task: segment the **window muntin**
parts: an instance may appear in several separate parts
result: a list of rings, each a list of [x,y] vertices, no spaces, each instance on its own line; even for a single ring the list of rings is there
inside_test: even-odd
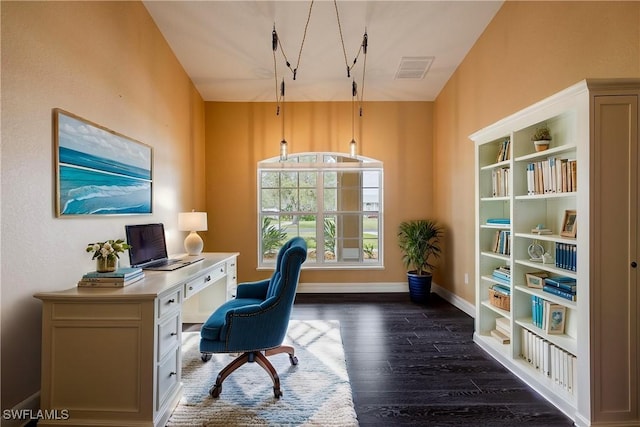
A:
[[[258,210],[259,242],[258,267],[269,267],[273,265],[278,250],[285,241],[294,236],[301,236],[306,240],[309,252],[305,268],[344,268],[381,267],[383,263],[382,250],[382,194],[383,170],[381,162],[363,157],[354,158],[337,153],[306,153],[290,156],[284,163],[275,157],[258,163]]]

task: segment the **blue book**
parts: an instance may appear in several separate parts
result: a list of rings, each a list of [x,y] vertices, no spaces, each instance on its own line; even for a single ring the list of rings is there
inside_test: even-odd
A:
[[[129,279],[137,276],[143,273],[142,268],[136,267],[125,267],[119,268],[113,272],[99,272],[95,271],[89,272],[83,275],[83,279],[100,278],[110,278]]]
[[[548,285],[544,285],[542,290],[549,293],[560,297],[571,301],[576,301],[576,293],[571,292],[560,289],[553,286]]]
[[[576,293],[577,285],[576,279],[562,276],[564,277],[553,277],[544,279],[544,284],[552,286],[569,292]]]
[[[493,290],[502,294],[509,296],[511,291],[510,288],[505,286],[499,285],[495,284],[497,285],[493,285],[492,288]]]

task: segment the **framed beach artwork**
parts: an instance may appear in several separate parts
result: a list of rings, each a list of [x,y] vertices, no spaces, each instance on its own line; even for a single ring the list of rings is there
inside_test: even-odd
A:
[[[152,214],[152,172],[153,152],[151,147],[60,109],[54,109],[54,132],[56,164],[56,216],[61,217],[84,215],[117,215]]]

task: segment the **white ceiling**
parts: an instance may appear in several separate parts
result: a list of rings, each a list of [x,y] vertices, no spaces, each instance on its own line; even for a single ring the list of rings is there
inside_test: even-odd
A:
[[[366,29],[368,40],[364,89],[362,84],[365,56],[362,52],[351,74],[358,85],[359,95],[366,101],[433,101],[502,4],[502,0],[452,1],[389,1],[367,0],[349,1],[339,0],[337,4],[348,64],[352,64],[360,48]],[[296,65],[312,1],[165,1],[147,0],[144,4],[205,101],[276,101],[277,92],[272,45],[272,31],[275,24],[281,45],[293,69]],[[336,14],[336,5],[333,0],[316,0],[313,4],[296,80],[292,81],[292,72],[287,68],[280,47],[276,50],[276,59],[278,82],[284,77],[286,82],[286,101],[351,101],[351,78],[347,77],[346,65]],[[395,80],[401,57],[435,57],[424,79]]]

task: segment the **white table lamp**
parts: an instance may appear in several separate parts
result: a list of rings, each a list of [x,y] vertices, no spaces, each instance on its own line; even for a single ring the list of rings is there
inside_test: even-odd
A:
[[[207,212],[197,212],[193,211],[191,212],[185,212],[179,213],[178,220],[178,227],[180,231],[190,231],[189,235],[185,238],[184,243],[185,249],[189,255],[198,255],[202,252],[204,244],[202,238],[198,235],[197,231],[207,231]]]

